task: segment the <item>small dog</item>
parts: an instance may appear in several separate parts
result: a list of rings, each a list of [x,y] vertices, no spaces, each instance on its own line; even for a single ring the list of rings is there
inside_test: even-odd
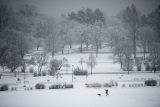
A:
[[[101,94],[96,94],[99,96],[101,96]]]

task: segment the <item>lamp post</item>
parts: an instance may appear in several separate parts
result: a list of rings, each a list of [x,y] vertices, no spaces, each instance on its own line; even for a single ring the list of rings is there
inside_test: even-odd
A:
[[[72,83],[73,81],[73,71],[74,65],[72,65]]]

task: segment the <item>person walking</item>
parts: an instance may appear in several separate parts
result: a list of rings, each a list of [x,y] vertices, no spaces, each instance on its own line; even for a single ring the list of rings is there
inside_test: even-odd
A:
[[[108,89],[105,89],[106,96],[110,95],[108,93]]]

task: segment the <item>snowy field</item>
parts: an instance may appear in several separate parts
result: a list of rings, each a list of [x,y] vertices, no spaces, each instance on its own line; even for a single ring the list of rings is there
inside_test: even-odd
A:
[[[67,75],[49,76],[33,77],[33,74],[24,74],[22,73],[16,76],[15,78],[13,73],[3,73],[7,76],[3,76],[0,80],[0,85],[5,84],[9,84],[9,91],[0,92],[0,107],[108,107],[160,107],[160,101],[159,103],[160,93],[160,73],[141,73],[121,74],[96,74],[85,76],[73,76],[73,82],[72,79],[72,75]],[[93,70],[93,73],[98,72],[113,72],[111,73],[118,72],[124,72],[120,69],[120,65],[114,61],[111,54],[99,54],[97,60],[97,64]],[[63,59],[64,57],[68,59],[68,63],[71,64],[69,68],[64,67],[58,72],[65,73],[72,73],[72,66],[77,67],[82,67],[79,62],[81,57],[87,62],[89,54],[73,54],[69,55],[56,55],[55,58],[58,59]],[[87,88],[85,84],[92,83],[101,83],[99,84],[108,83],[112,82],[117,82],[119,86],[108,87],[109,92],[109,96],[106,96],[104,90],[107,87],[95,88]],[[63,83],[73,84],[75,88],[69,89],[48,89],[49,86],[53,84],[59,84],[57,83],[65,84]],[[151,87],[144,86],[144,81],[152,79],[157,80],[159,86]],[[46,89],[40,90],[35,89],[35,83],[42,83],[46,85]],[[90,69],[84,62],[83,69],[87,69],[90,73]],[[140,84],[143,86],[133,87],[128,87],[133,84]],[[32,87],[34,90],[25,90],[24,85],[27,87]],[[11,87],[17,87],[17,91],[11,91]],[[17,82],[17,78],[20,78],[21,82]],[[24,75],[26,82],[24,84]],[[47,69],[44,66],[43,70]],[[101,96],[96,95],[101,93]],[[36,67],[35,68],[36,71]]]
[[[132,88],[109,88],[109,96],[105,96],[105,93],[103,89],[89,89],[83,88],[78,84],[77,83],[78,86],[73,89],[47,90],[22,91],[14,92],[1,92],[0,95],[0,107],[160,107],[159,97],[160,95],[160,88],[158,87],[152,87]],[[99,92],[102,96],[98,96]]]
[[[117,62],[116,64],[114,60],[113,62],[113,58],[112,54],[99,54],[97,58],[96,59],[97,64],[93,70],[93,74],[95,72],[117,72],[121,71],[120,66]],[[75,69],[77,67],[82,68],[81,63],[80,65],[80,60],[82,57],[84,61],[83,65],[83,69],[89,70],[87,71],[90,72],[90,67],[88,67],[86,63],[90,54],[72,54],[70,55],[59,55],[55,56],[56,59],[60,59],[64,58],[68,59],[68,64],[69,62],[70,66],[68,69],[68,73],[70,70],[71,72],[72,66],[73,65]],[[63,73],[67,72],[65,67],[63,67],[61,72],[65,72]]]
[[[30,82],[24,84],[28,87],[34,87],[36,83],[44,83],[46,86],[54,83],[71,83],[75,84],[73,89],[56,89],[50,90],[46,87],[46,89],[42,90],[22,90],[23,86],[24,83],[16,83],[16,78],[14,77],[3,77],[0,81],[1,85],[3,83],[13,84],[10,86],[15,86],[19,87],[19,91],[12,91],[0,92],[0,107],[76,107],[107,107],[105,106],[114,107],[160,107],[159,97],[160,95],[160,88],[159,86],[153,87],[122,87],[122,84],[126,84],[125,85],[134,83],[138,84],[139,83],[143,83],[140,78],[150,79],[154,79],[159,80],[159,73],[154,74],[152,73],[144,73],[140,74],[133,74],[129,75],[125,74],[121,75],[122,74],[98,74],[86,77],[84,76],[74,76],[74,78],[73,83],[72,81],[72,76],[70,75],[61,75],[61,77],[57,78],[49,76],[35,77],[28,76],[25,80]],[[109,96],[105,96],[105,93],[104,88],[87,88],[85,87],[85,83],[102,83],[110,81],[111,80],[113,80],[118,82],[118,86],[110,87],[106,89],[109,89]],[[48,84],[47,81],[49,78],[50,82]],[[101,96],[96,95],[101,93]],[[21,80],[23,80],[23,77],[21,77]],[[138,77],[138,80],[134,80],[137,79]]]

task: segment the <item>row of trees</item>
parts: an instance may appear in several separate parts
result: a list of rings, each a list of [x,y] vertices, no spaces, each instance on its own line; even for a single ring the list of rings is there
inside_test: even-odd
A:
[[[159,10],[160,12],[160,6],[159,6],[152,12],[146,16],[141,14],[140,13],[136,8],[134,4],[131,5],[124,10],[117,16],[120,21],[121,24],[116,24],[116,25],[111,27],[110,34],[110,39],[113,45],[113,51],[116,56],[118,56],[120,64],[121,64],[121,69],[123,63],[126,63],[126,65],[125,65],[128,71],[130,70],[130,65],[132,62],[131,60],[133,59],[132,55],[134,55],[134,60],[136,60],[136,53],[138,52],[137,49],[139,49],[139,52],[143,52],[143,58],[146,59],[146,53],[149,54],[149,57],[153,67],[158,66],[159,66],[160,56],[159,57],[160,50],[159,45],[160,47],[160,40],[159,42],[160,36],[158,23],[160,23],[159,16],[160,18]]]
[[[15,10],[5,5],[0,5],[0,65],[3,67],[7,66],[7,67],[11,69],[11,72],[13,72],[17,67],[22,65],[24,62],[23,58],[26,53],[28,52],[31,47],[32,43],[31,44],[32,38],[35,36],[31,36],[33,32],[32,31],[35,24],[35,20],[38,16],[38,10],[33,6],[24,5],[19,7],[19,9]]]
[[[143,49],[144,57],[145,58],[148,52],[152,58],[155,66],[158,61],[160,49],[159,48],[160,42],[159,17],[160,5],[154,11],[147,15],[142,15],[137,9],[134,4],[132,4],[118,14],[117,17],[105,18],[103,12],[99,9],[92,10],[91,8],[82,9],[77,12],[74,11],[68,14],[67,16],[63,15],[57,19],[40,13],[38,9],[34,6],[27,5],[23,5],[15,9],[4,5],[0,5],[0,65],[3,67],[7,66],[12,72],[18,67],[24,65],[24,56],[26,53],[35,49],[39,50],[39,47],[43,47],[44,51],[52,53],[52,56],[61,51],[64,55],[64,50],[66,46],[72,47],[73,44],[79,44],[79,52],[82,53],[85,48],[87,52],[91,46],[94,49],[97,57],[100,48],[102,48],[103,44],[107,44],[111,46],[115,55],[119,56],[119,60],[122,68],[123,58],[124,56],[129,64],[130,59],[133,54],[136,59],[137,48]]]

